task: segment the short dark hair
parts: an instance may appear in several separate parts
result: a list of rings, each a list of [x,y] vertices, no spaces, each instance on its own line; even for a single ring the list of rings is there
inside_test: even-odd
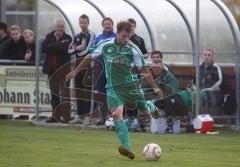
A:
[[[109,17],[105,17],[102,21],[102,26],[104,22],[108,20],[109,21],[113,24],[112,25],[114,24],[112,19]]]
[[[118,23],[117,26],[117,32],[125,31],[129,33],[131,32],[131,24],[127,21],[122,21]]]
[[[128,19],[128,20],[130,23],[135,25],[136,27],[136,23],[135,19],[131,18]]]
[[[3,22],[0,22],[0,29],[3,29],[6,33],[7,31],[8,27],[7,29],[7,24]]]
[[[89,24],[89,18],[86,14],[82,14],[79,18],[79,22],[81,18],[82,19],[87,19],[87,20]]]
[[[160,50],[156,50],[152,52],[151,51],[151,56],[152,58],[153,54],[159,54],[161,59],[162,57],[163,59],[163,55],[162,52],[158,51]]]

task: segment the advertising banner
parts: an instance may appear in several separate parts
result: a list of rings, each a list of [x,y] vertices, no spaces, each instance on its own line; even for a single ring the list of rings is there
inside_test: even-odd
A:
[[[34,66],[1,66],[0,69],[0,115],[30,115],[35,115],[36,95],[36,74]],[[51,96],[50,95],[50,91],[48,85],[48,80],[47,76],[40,72],[39,85],[39,104],[40,110],[50,111],[51,109],[50,100]],[[47,113],[44,114],[40,112],[40,114],[46,115]]]

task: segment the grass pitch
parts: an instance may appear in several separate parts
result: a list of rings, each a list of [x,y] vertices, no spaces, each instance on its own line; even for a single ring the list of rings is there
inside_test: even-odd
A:
[[[156,167],[240,167],[240,133],[231,131],[226,129],[221,129],[221,133],[216,135],[198,134],[182,134],[178,135],[166,134],[134,133],[130,133],[133,149],[136,154],[136,160],[130,160],[119,155],[117,151],[119,144],[114,131],[100,131],[76,129],[37,127],[26,122],[10,121],[6,121],[0,120],[0,167],[86,167]],[[159,161],[146,161],[142,155],[142,150],[145,145],[152,142],[156,143],[161,146],[163,153]]]

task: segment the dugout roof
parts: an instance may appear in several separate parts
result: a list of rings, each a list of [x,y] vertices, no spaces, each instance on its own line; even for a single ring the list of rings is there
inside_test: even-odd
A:
[[[79,30],[78,19],[81,14],[86,13],[90,18],[90,29],[97,34],[102,32],[101,21],[104,16],[110,17],[114,20],[115,24],[120,20],[130,18],[130,17],[136,19],[137,23],[137,27],[136,32],[145,39],[147,49],[150,51],[158,49],[167,54],[166,61],[173,62],[178,57],[178,62],[192,62],[194,58],[193,50],[196,46],[195,42],[196,18],[196,1],[190,0],[115,0],[45,0],[40,2],[40,20],[48,24],[41,27],[43,36],[47,33],[55,18],[63,17],[68,23],[68,31],[75,35]],[[239,30],[236,22],[233,16],[227,7],[219,0],[200,0],[200,51],[204,48],[213,48],[217,53],[217,62],[226,63],[234,63],[237,45],[239,45]]]

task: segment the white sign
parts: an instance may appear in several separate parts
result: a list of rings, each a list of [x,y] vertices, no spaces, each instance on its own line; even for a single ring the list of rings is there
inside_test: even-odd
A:
[[[36,97],[36,74],[34,66],[1,66],[0,69],[0,114],[14,114],[18,113],[18,115],[32,114],[35,113]],[[51,99],[50,92],[48,85],[48,79],[46,75],[40,73],[39,92],[39,105],[40,109],[51,110],[50,99]],[[19,114],[24,113],[26,114]]]

